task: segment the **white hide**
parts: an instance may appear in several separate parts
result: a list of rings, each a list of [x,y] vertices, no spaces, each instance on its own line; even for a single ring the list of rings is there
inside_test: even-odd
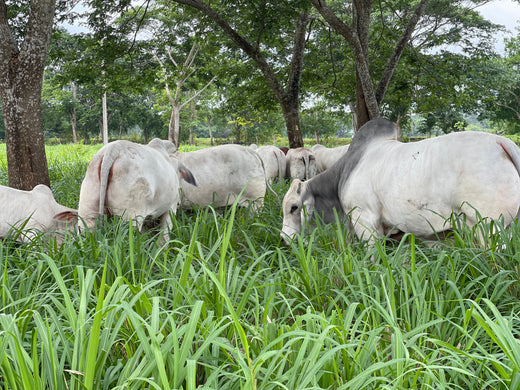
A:
[[[396,140],[393,134],[395,127],[391,122],[381,119],[366,123],[368,129],[365,133],[362,128],[354,135],[359,137],[358,148],[351,146],[348,153],[352,160],[342,159],[342,164],[337,164],[308,182],[293,181],[284,199],[283,206],[284,218],[282,236],[290,238],[301,232],[303,220],[316,211],[327,214],[333,207],[341,214],[349,216],[357,238],[372,240],[374,236],[384,236],[396,230],[430,239],[437,233],[451,229],[449,217],[454,213],[464,215],[469,226],[475,225],[478,221],[476,210],[485,218],[497,219],[503,217],[507,227],[517,214],[520,206],[520,150],[511,140],[493,134],[477,132],[460,132],[412,143],[402,143]],[[303,205],[309,213],[303,215]]]
[[[198,188],[181,183],[181,203],[183,208],[188,208],[194,205],[205,206],[212,205],[216,207],[221,207],[232,204],[241,193],[239,205],[247,206],[251,200],[255,208],[262,207],[267,185],[264,167],[260,158],[254,150],[240,145],[228,144],[177,154],[179,159],[193,174],[197,178]]]
[[[104,146],[91,160],[81,187],[79,203],[79,217],[83,219],[88,227],[94,226],[98,216],[103,214],[118,215],[135,222],[141,231],[146,218],[159,219],[160,226],[164,231],[164,238],[167,238],[167,228],[171,229],[172,223],[169,212],[175,214],[180,201],[179,188],[180,177],[192,181],[193,177],[178,161],[171,153],[176,150],[175,146],[169,141],[154,139],[147,146],[123,140],[114,141]]]
[[[307,180],[313,177],[317,174],[317,168],[315,158],[313,152],[309,148],[301,147],[299,148],[289,149],[286,155],[287,162],[286,167],[286,177],[290,179],[294,179]]]
[[[344,145],[332,148],[326,147],[320,144],[315,144],[311,149],[315,156],[317,169],[317,173],[320,173],[329,168],[333,165],[348,151],[349,145]]]
[[[0,186],[0,204],[3,205],[0,211],[0,237],[6,237],[12,228],[19,229],[23,227],[21,234],[17,236],[17,241],[27,242],[37,236],[39,231],[46,233],[63,233],[68,230],[74,228],[74,222],[77,217],[77,211],[59,204],[55,200],[51,190],[48,186],[40,184],[34,187],[32,191],[27,191],[19,190],[4,186]]]
[[[262,160],[264,166],[267,179],[271,180],[277,178],[281,179],[285,178],[286,170],[286,157],[282,150],[275,146],[271,145],[257,147],[256,151]]]

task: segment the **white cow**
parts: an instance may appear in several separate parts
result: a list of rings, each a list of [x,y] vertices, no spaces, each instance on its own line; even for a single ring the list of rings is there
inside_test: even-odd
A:
[[[98,216],[105,214],[122,216],[135,222],[141,232],[143,228],[143,224],[147,218],[159,219],[159,223],[164,232],[163,239],[167,239],[168,231],[172,226],[170,212],[175,214],[180,200],[179,190],[180,186],[180,179],[196,186],[195,179],[189,170],[181,164],[173,154],[177,148],[170,142],[154,138],[147,146],[122,140],[112,142],[104,146],[91,160],[81,186],[79,204],[79,217],[83,219],[88,227],[93,227]]]
[[[336,162],[340,159],[342,155],[348,151],[349,145],[345,145],[332,148],[325,147],[325,146],[320,144],[316,144],[310,149],[314,154],[316,161],[317,169],[317,173],[320,173],[329,168]]]
[[[280,180],[285,178],[286,170],[286,157],[282,150],[275,146],[271,145],[257,147],[256,151],[262,160],[265,169],[266,177],[270,180],[278,177]]]
[[[348,215],[356,235],[360,239],[374,240],[374,235],[382,236],[398,230],[425,238],[432,238],[437,233],[452,229],[449,218],[453,212],[464,216],[470,227],[478,222],[477,210],[481,216],[496,219],[502,216],[506,225],[511,223],[520,210],[520,150],[511,140],[493,134],[477,132],[460,132],[412,143],[402,143],[396,140],[397,130],[393,123],[381,118],[369,121],[354,136],[348,152],[332,167],[307,182],[293,181],[283,201],[283,222],[282,235],[286,240],[301,232],[303,221],[315,212],[322,213],[324,222],[332,222],[334,218],[333,209],[341,216]]]
[[[263,201],[268,185],[262,161],[257,153],[250,148],[233,144],[227,144],[189,152],[177,153],[178,158],[193,174],[198,180],[198,188],[181,183],[181,203],[183,208],[188,208],[192,205],[222,207],[233,204],[240,194],[239,205],[245,206],[253,201],[253,206],[257,209],[263,206]]]
[[[289,149],[286,155],[287,160],[286,171],[286,177],[290,179],[294,179],[307,180],[313,177],[317,174],[317,169],[315,157],[312,151],[308,148],[302,147],[298,147],[300,148]]]
[[[0,203],[2,206],[0,213],[0,237],[6,237],[12,228],[21,230],[20,234],[16,236],[17,241],[28,242],[38,235],[38,231],[51,234],[54,233],[62,233],[74,227],[74,223],[77,218],[77,211],[59,204],[55,200],[51,190],[48,186],[41,184],[36,186],[30,191],[19,190],[4,186],[0,186]],[[59,237],[57,241],[62,241]]]

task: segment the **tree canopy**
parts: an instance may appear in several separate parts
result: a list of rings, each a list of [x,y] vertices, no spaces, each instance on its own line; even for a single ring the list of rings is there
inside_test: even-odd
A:
[[[179,143],[198,136],[227,137],[234,142],[271,142],[286,134],[292,147],[303,145],[303,135],[317,139],[354,130],[371,117],[385,116],[407,128],[413,126],[412,115],[425,118],[418,130],[433,126],[444,132],[463,129],[468,115],[486,120],[502,132],[519,132],[518,34],[507,41],[505,53],[495,53],[492,34],[501,28],[484,19],[477,11],[483,1],[416,0],[412,2],[393,0],[377,2],[334,0],[285,0],[274,3],[263,0],[234,2],[232,7],[225,1],[180,0],[104,1],[84,0],[82,14],[72,12],[67,1],[59,1],[54,22],[79,17],[89,31],[75,34],[56,27],[50,44],[46,72],[41,85],[43,118],[37,128],[48,137],[87,141],[100,135],[102,112],[101,98],[106,92],[109,130],[112,137],[133,136],[144,139],[154,136],[167,137],[175,126]],[[10,6],[2,11],[12,38],[6,41],[20,46],[30,31],[25,18],[28,9],[16,6],[16,2],[1,2]],[[8,103],[2,99],[6,140],[10,130],[5,115]]]

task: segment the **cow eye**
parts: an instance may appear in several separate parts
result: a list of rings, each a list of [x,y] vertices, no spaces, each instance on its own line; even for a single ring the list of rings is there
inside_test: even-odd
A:
[[[291,208],[290,213],[293,213],[298,210],[298,206],[296,205],[292,205]]]

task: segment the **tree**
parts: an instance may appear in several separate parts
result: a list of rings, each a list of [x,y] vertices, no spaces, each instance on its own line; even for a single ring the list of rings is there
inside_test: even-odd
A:
[[[516,36],[505,40],[505,54],[503,58],[495,58],[488,62],[485,67],[475,77],[476,81],[481,88],[483,83],[485,88],[481,90],[491,92],[483,96],[484,108],[481,117],[488,118],[497,123],[501,123],[508,133],[515,133],[520,132],[520,78],[519,74],[520,70],[520,36]]]
[[[356,101],[357,127],[360,127],[369,120],[380,116],[379,108],[400,58],[421,16],[424,12],[429,0],[421,0],[410,15],[406,15],[401,19],[409,21],[395,44],[394,49],[387,62],[375,91],[370,70],[369,52],[370,34],[370,22],[374,0],[353,0],[349,8],[351,23],[347,24],[339,18],[333,10],[326,4],[325,0],[311,0],[313,5],[332,28],[345,38],[353,53],[356,73]]]
[[[285,121],[290,148],[304,146],[300,128],[299,111],[300,83],[303,66],[303,57],[306,39],[306,31],[309,21],[309,14],[305,7],[295,8],[292,2],[279,2],[275,5],[261,0],[253,3],[240,4],[230,7],[226,4],[217,4],[212,6],[201,0],[172,0],[178,3],[192,7],[203,13],[207,17],[238,47],[256,64],[280,105]],[[292,38],[292,50],[288,67],[288,72],[282,72],[279,68],[285,56],[280,53],[286,50],[286,40],[282,39],[287,37],[286,29],[288,20],[292,20],[294,27]],[[246,8],[251,9],[253,14],[247,21]],[[285,88],[282,81],[281,77],[285,77]],[[245,30],[239,32],[239,26]],[[243,23],[239,22],[237,18],[242,19]],[[268,49],[261,49],[264,45]],[[294,16],[296,10],[298,15]]]
[[[55,9],[55,0],[47,0],[31,1],[26,19],[22,15],[26,6],[10,5],[8,10],[6,0],[0,0],[0,94],[2,102],[6,135],[6,143],[9,186],[19,189],[30,190],[38,184],[50,185],[44,142],[41,95],[46,56],[52,31]],[[27,20],[24,26],[20,20]]]
[[[311,0],[332,30],[338,33],[343,39],[342,51],[348,51],[353,59],[351,74],[355,75],[354,87],[342,87],[348,92],[355,91],[356,108],[355,112],[358,116],[358,128],[367,120],[378,115],[400,117],[417,104],[416,98],[423,99],[417,92],[424,89],[434,92],[440,90],[453,98],[453,88],[462,87],[467,78],[464,72],[439,72],[435,66],[444,67],[443,60],[452,61],[454,53],[458,55],[455,61],[466,64],[474,60],[478,61],[492,51],[492,33],[500,27],[484,19],[475,9],[489,0],[456,1],[432,0],[415,0],[411,3],[397,0],[386,0],[381,2],[352,0]],[[422,77],[425,70],[433,73]],[[333,47],[334,53],[339,52]],[[352,102],[348,99],[345,104]],[[333,74],[337,76],[335,68]]]
[[[175,69],[174,87],[172,92],[170,85],[170,74],[163,60],[155,53],[154,55],[161,68],[163,74],[166,93],[172,109],[169,125],[168,139],[179,147],[179,135],[180,111],[191,102],[196,100],[199,95],[215,80],[216,76],[213,76],[210,81],[197,91],[192,93],[182,101],[182,89],[189,77],[192,76],[196,69],[194,63],[200,47],[198,43],[194,41],[188,54],[183,62],[179,62],[175,60],[170,49],[166,48],[168,58]]]

